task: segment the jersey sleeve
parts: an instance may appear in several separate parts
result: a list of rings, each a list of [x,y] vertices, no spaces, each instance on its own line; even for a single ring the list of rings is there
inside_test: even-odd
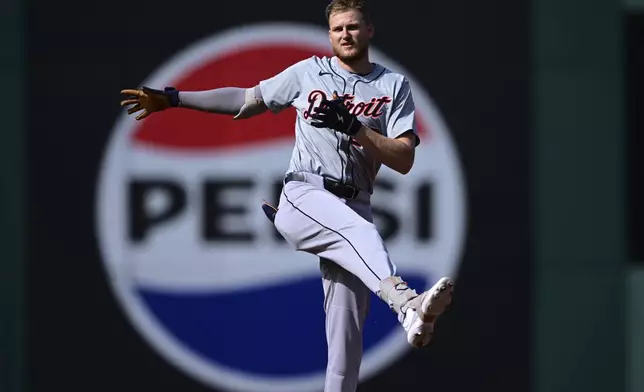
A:
[[[259,85],[264,103],[272,112],[276,113],[290,106],[294,100],[298,97],[301,91],[301,74],[305,68],[307,60],[303,60],[290,66],[278,74],[268,79],[260,81]]]
[[[416,137],[416,145],[418,145],[420,141],[418,136],[415,118],[415,105],[410,85],[408,80],[404,79],[393,101],[393,107],[387,125],[387,137],[396,138],[408,131],[412,131]]]

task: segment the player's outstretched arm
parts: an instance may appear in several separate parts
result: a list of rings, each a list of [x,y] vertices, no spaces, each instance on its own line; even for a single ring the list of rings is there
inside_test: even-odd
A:
[[[245,119],[262,113],[268,109],[262,99],[259,87],[251,88],[227,87],[204,91],[179,91],[171,87],[166,87],[163,91],[144,87],[140,89],[127,89],[120,91],[125,97],[121,102],[121,107],[130,106],[127,111],[130,115],[141,112],[137,115],[136,120],[141,120],[156,112],[178,107],[192,109],[211,113],[227,115],[235,115],[234,119]]]

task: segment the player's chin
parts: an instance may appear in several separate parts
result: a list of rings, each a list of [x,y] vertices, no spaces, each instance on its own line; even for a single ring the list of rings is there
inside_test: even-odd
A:
[[[337,56],[339,59],[346,63],[353,62],[362,58],[362,53],[360,50],[353,48],[347,49],[343,48],[342,50],[338,51]]]

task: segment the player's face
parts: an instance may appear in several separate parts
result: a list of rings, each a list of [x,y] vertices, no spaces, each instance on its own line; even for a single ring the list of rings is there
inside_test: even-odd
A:
[[[351,10],[344,12],[332,13],[329,19],[329,37],[334,55],[344,62],[349,63],[355,62],[364,58],[367,54],[369,42],[373,35],[373,26],[365,22],[361,12],[356,10]]]

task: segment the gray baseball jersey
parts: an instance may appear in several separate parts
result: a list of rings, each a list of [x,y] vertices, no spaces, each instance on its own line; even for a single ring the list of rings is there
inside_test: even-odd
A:
[[[330,99],[334,90],[345,100],[345,104],[359,119],[364,125],[388,137],[395,138],[410,130],[417,134],[415,119],[415,107],[409,82],[403,75],[394,72],[378,64],[374,64],[372,72],[366,76],[351,73],[340,66],[337,58],[319,57],[314,56],[294,64],[275,76],[259,83],[264,102],[272,112],[278,112],[290,106],[297,110],[295,145],[288,172],[302,171],[330,177],[347,183],[372,194],[375,178],[380,168],[380,163],[376,161],[352,138],[344,134],[328,129],[310,126],[310,115],[323,99]]]
[[[327,176],[372,193],[374,181],[381,166],[357,142],[348,136],[330,129],[312,127],[310,115],[323,99],[330,99],[334,91],[345,100],[345,104],[363,124],[386,136],[394,138],[410,130],[416,133],[414,104],[409,83],[403,76],[376,64],[370,74],[362,76],[348,72],[339,66],[337,58],[318,57],[314,56],[293,65],[272,78],[260,82],[259,87],[266,106],[275,113],[293,105],[297,112],[295,145],[287,172],[310,172],[306,182],[291,181],[284,185],[275,220],[275,227],[296,250],[309,252],[320,258],[323,275],[326,320],[325,324],[328,347],[328,360],[324,392],[354,392],[357,387],[362,354],[362,333],[370,299],[369,291],[376,293],[382,280],[394,274],[396,269],[374,224],[368,197],[343,202],[327,192],[321,192],[322,184],[321,176]]]

